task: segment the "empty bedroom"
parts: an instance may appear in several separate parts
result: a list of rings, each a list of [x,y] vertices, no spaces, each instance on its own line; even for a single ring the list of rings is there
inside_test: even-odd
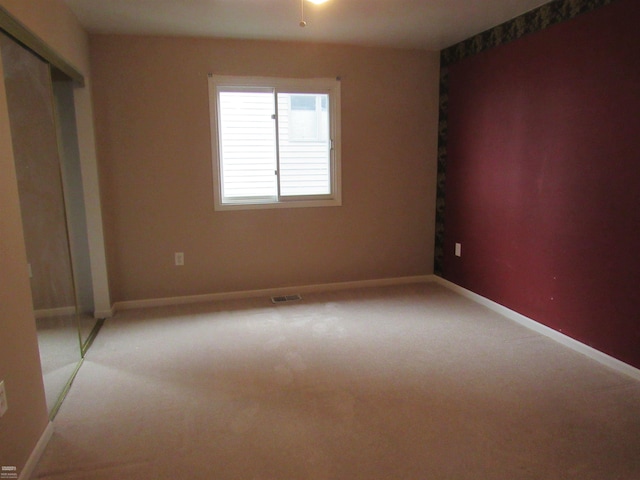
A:
[[[0,228],[0,477],[19,479],[541,479],[640,479],[640,164],[640,32],[640,4],[634,0],[452,0],[264,0],[141,0],[0,0]]]

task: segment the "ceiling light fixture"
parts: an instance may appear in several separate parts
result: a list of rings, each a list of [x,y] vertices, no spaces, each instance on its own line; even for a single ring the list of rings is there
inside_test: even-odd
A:
[[[299,24],[300,27],[306,27],[307,23],[304,19],[304,4],[305,0],[301,0],[301,18]],[[307,0],[314,4],[319,5],[324,3],[328,1],[329,0]]]

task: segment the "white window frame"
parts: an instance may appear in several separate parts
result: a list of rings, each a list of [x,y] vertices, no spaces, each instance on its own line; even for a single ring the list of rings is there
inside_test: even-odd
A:
[[[341,206],[341,159],[340,80],[333,78],[296,79],[288,78],[231,76],[209,74],[209,96],[211,139],[213,163],[214,203],[215,210],[233,210],[337,206]],[[292,93],[308,93],[329,94],[329,135],[331,143],[330,154],[330,193],[326,195],[279,196],[271,199],[258,199],[231,201],[223,199],[221,153],[219,138],[220,113],[218,107],[219,92],[235,88],[272,88],[275,92]]]

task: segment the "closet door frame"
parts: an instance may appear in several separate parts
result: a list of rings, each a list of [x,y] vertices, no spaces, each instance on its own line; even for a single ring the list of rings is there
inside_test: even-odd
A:
[[[84,76],[77,69],[58,54],[43,41],[9,13],[4,7],[0,6],[0,29],[20,44],[51,65],[52,69],[52,75],[54,79],[60,77],[73,81],[76,86],[84,87],[85,83]]]

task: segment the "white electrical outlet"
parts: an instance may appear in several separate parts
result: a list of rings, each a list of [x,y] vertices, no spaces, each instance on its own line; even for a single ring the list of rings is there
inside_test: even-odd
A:
[[[461,243],[455,243],[455,256],[460,257],[461,257]]]
[[[6,413],[8,409],[8,405],[7,401],[5,388],[4,385],[4,381],[0,381],[0,417],[1,417]]]
[[[178,266],[183,266],[184,264],[184,253],[182,252],[175,252],[174,258],[175,260],[175,265]]]

